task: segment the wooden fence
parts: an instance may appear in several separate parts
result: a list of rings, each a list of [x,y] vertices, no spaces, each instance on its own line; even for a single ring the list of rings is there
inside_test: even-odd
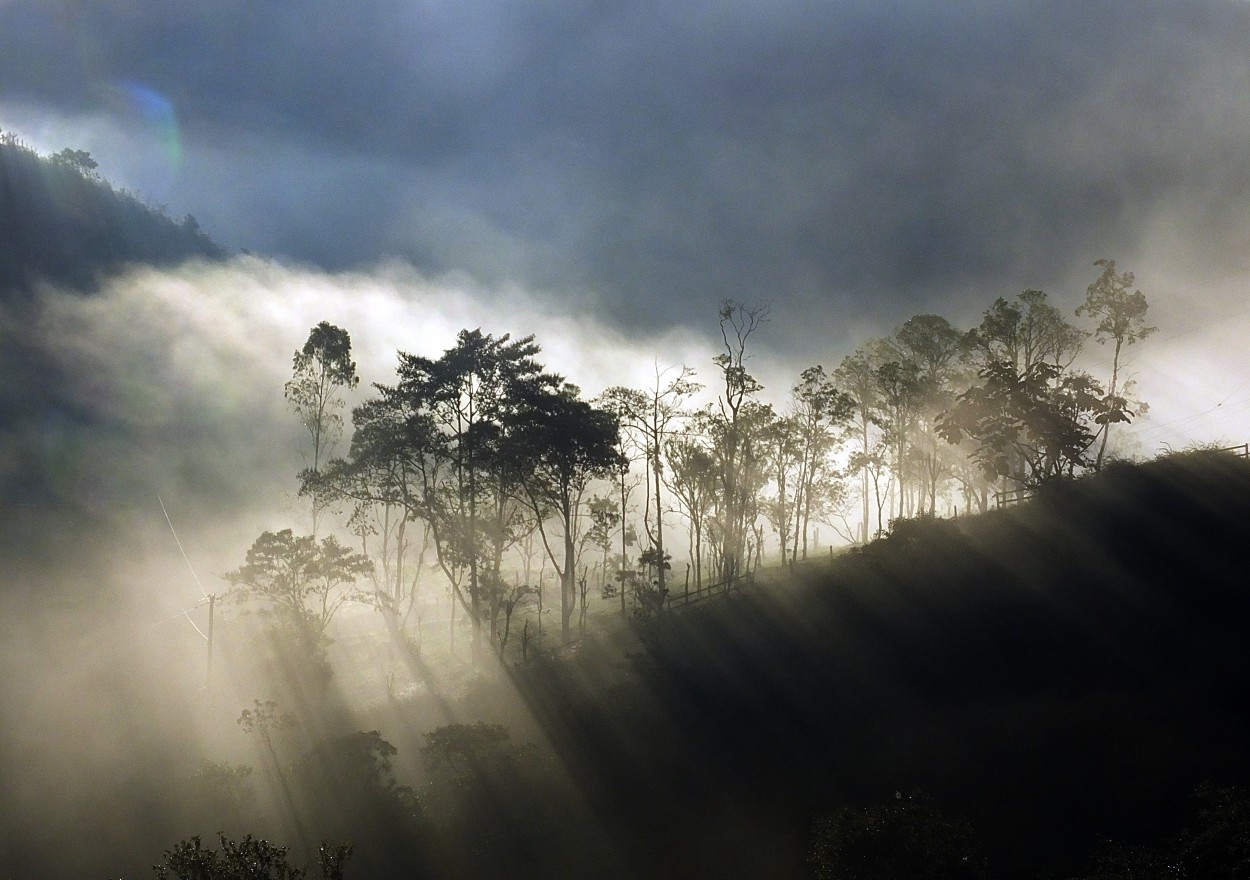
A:
[[[728,595],[750,586],[754,579],[753,575],[749,574],[721,582],[690,589],[688,585],[681,593],[670,591],[666,597],[665,604],[669,609],[680,608],[706,601],[716,597]]]

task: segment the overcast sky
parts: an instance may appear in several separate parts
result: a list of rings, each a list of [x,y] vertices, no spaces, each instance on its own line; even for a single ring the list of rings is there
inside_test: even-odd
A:
[[[1140,353],[1143,392],[1162,421],[1250,402],[1240,341],[1249,322],[1243,292],[1250,277],[1250,9],[1246,0],[987,2],[559,2],[505,3],[498,0],[217,0],[0,0],[0,123],[47,151],[72,146],[91,150],[105,175],[181,215],[189,211],[221,242],[325,272],[370,271],[390,258],[406,261],[427,279],[453,273],[488,291],[513,290],[637,340],[673,326],[714,338],[716,305],[725,298],[774,304],[773,322],[759,344],[793,362],[835,362],[859,342],[926,311],[970,327],[995,297],[1040,287],[1070,310],[1097,275],[1093,261],[1104,256],[1135,272],[1161,331]],[[1242,422],[1209,427],[1241,443]]]

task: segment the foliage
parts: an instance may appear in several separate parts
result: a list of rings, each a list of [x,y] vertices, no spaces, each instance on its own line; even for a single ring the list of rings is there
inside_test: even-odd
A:
[[[505,759],[511,746],[511,736],[506,726],[479,721],[471,724],[456,723],[442,726],[423,735],[427,743],[421,750],[428,768],[433,769],[443,765],[458,773],[469,772],[480,770],[490,763]]]
[[[1088,868],[1077,880],[1243,880],[1250,875],[1250,799],[1245,788],[1234,786],[1216,786],[1208,782],[1199,786],[1195,793],[1197,809],[1188,826],[1175,837],[1152,844],[1128,845],[1111,840],[1105,841],[1092,858]]]
[[[376,730],[355,732],[323,740],[286,770],[293,794],[316,821],[319,834],[340,839],[352,839],[360,845],[362,853],[375,858],[387,858],[383,851],[394,848],[409,849],[421,828],[423,814],[415,792],[395,780],[393,763],[398,750]]]
[[[1176,847],[1176,859],[1188,878],[1208,880],[1243,880],[1250,875],[1250,792],[1239,786],[1217,786],[1207,782],[1196,790],[1197,814],[1191,827],[1181,834]]]
[[[313,876],[305,869],[291,865],[288,860],[287,849],[248,835],[237,841],[220,834],[220,850],[205,848],[199,836],[183,840],[165,853],[162,863],[153,867],[157,880],[304,880]],[[323,843],[319,852],[319,877],[323,880],[344,880],[343,867],[353,851],[350,844],[327,845]]]
[[[560,876],[565,872],[533,868],[535,864],[550,863],[556,851],[578,847],[572,836],[587,829],[577,809],[578,799],[560,784],[552,757],[530,745],[514,745],[506,725],[480,722],[445,725],[426,733],[422,752],[430,776],[420,791],[422,802],[434,826],[458,834],[465,848],[477,855],[493,854],[493,863],[481,876],[499,876],[502,864],[521,870],[524,876]]]
[[[1146,325],[1145,318],[1148,307],[1145,295],[1139,290],[1130,292],[1135,280],[1133,272],[1127,272],[1117,275],[1115,260],[1099,259],[1093,264],[1103,269],[1099,278],[1088,287],[1085,302],[1076,309],[1077,316],[1086,315],[1099,321],[1093,333],[1100,345],[1112,340],[1117,346],[1133,344],[1146,338],[1156,332],[1158,328]]]
[[[714,544],[719,580],[728,582],[744,573],[749,565],[748,542],[760,510],[760,491],[767,482],[764,432],[773,420],[772,410],[755,400],[764,387],[747,369],[749,339],[768,321],[770,306],[745,304],[727,300],[720,307],[719,321],[724,349],[712,359],[721,373],[722,386],[716,403],[700,414],[700,429],[710,441],[718,481],[716,526]]]
[[[504,453],[518,470],[521,484],[533,512],[548,555],[561,579],[561,623],[566,635],[576,603],[575,574],[583,496],[592,478],[608,478],[619,468],[618,423],[615,415],[579,399],[577,388],[567,384],[556,393],[542,391],[526,400],[516,416],[504,446]],[[550,516],[559,523],[563,552],[558,554],[549,539],[544,522]]]
[[[953,444],[969,436],[976,444],[973,455],[987,474],[1012,478],[1025,487],[1035,487],[1058,476],[1070,476],[1094,463],[1087,452],[1097,436],[1095,426],[1130,419],[1123,400],[1106,398],[1098,382],[1085,373],[1069,373],[1049,361],[1035,361],[1023,372],[1008,360],[994,360],[977,373],[982,381],[959,396],[954,406],[938,420],[938,434]]]
[[[280,712],[277,703],[273,701],[266,701],[254,700],[252,709],[243,709],[236,722],[245,734],[249,734],[255,732],[267,742],[271,739],[273,733],[293,726],[295,722],[294,717],[288,713]]]
[[[1157,328],[1145,325],[1145,317],[1148,307],[1145,296],[1140,290],[1129,292],[1135,280],[1132,272],[1126,272],[1117,276],[1115,260],[1099,259],[1095,264],[1103,269],[1099,278],[1087,288],[1087,299],[1076,311],[1077,315],[1087,315],[1099,320],[1094,334],[1100,345],[1110,340],[1114,342],[1111,374],[1108,389],[1108,396],[1115,399],[1123,393],[1119,380],[1123,347],[1142,340],[1155,332]],[[1102,467],[1110,431],[1109,422],[1103,432],[1094,467]]]
[[[691,429],[669,439],[664,446],[669,468],[667,472],[669,484],[689,525],[691,556],[694,562],[695,586],[701,586],[704,581],[704,547],[707,535],[710,530],[717,489],[717,475],[714,454],[707,441]]]
[[[844,807],[817,821],[811,860],[818,880],[958,880],[985,877],[983,861],[976,848],[974,830],[965,820],[947,817],[920,792],[904,799],[899,793],[897,803],[859,809]]]
[[[668,469],[668,448],[665,440],[674,432],[675,424],[687,415],[686,407],[692,395],[703,387],[694,380],[695,370],[685,365],[660,371],[657,364],[653,386],[645,391],[617,386],[607,389],[600,398],[603,407],[616,415],[627,438],[640,450],[644,466],[644,483],[646,495],[646,510],[643,517],[643,528],[651,544],[663,550],[665,546],[663,485],[673,486]],[[666,575],[662,569],[659,573],[660,587],[664,586]],[[627,467],[629,463],[622,452],[623,465]]]
[[[1063,369],[1070,366],[1080,351],[1087,334],[1067,321],[1057,309],[1049,303],[1043,291],[1030,289],[1023,292],[1010,302],[1000,297],[985,313],[981,324],[968,334],[967,342],[977,363],[983,367],[996,362],[1009,362],[1017,371],[1028,372],[1036,363],[1047,362]]]
[[[333,535],[318,541],[313,536],[295,536],[290,528],[277,532],[264,531],[247,551],[245,564],[224,576],[237,589],[240,600],[260,600],[266,602],[279,617],[320,637],[338,610],[349,601],[369,601],[368,594],[353,588],[357,581],[373,570],[369,559],[342,546]]]
[[[52,163],[74,168],[84,175],[89,175],[98,168],[98,164],[87,151],[65,148],[50,157]]]
[[[42,280],[91,289],[103,274],[131,263],[170,265],[196,258],[223,259],[226,253],[195,224],[170,218],[163,209],[150,206],[132,193],[116,188],[98,174],[96,161],[86,151],[68,148],[50,156],[42,156],[9,132],[0,135],[0,221],[0,293],[28,293]]]
[[[540,349],[531,336],[518,339],[465,330],[458,334],[456,344],[436,360],[400,353],[397,385],[377,387],[381,395],[358,410],[359,415],[379,414],[371,446],[383,453],[381,461],[398,463],[400,470],[381,471],[382,487],[398,490],[410,517],[423,519],[429,526],[439,566],[451,582],[453,594],[469,613],[473,623],[475,648],[480,647],[483,627],[494,627],[499,607],[502,554],[534,525],[525,521],[518,463],[505,453],[505,440],[527,402],[557,391],[561,378],[546,372],[537,359]],[[369,447],[354,445],[354,458]]]
[[[312,328],[303,347],[293,354],[293,376],[284,386],[285,397],[309,433],[312,444],[312,459],[305,485],[311,487],[313,507],[313,528],[316,533],[318,518],[327,501],[315,480],[326,457],[332,453],[342,434],[343,421],[338,412],[345,404],[341,391],[355,388],[359,381],[351,354],[350,335],[341,328],[323,321]]]
[[[830,481],[836,471],[832,456],[843,446],[843,434],[854,413],[856,404],[853,397],[838,387],[834,379],[825,372],[823,366],[818,365],[803,370],[799,381],[791,390],[792,416],[778,421],[777,428],[780,435],[775,446],[774,474],[778,489],[777,502],[772,519],[781,525],[779,532],[793,536],[792,557],[807,556],[808,530],[814,514],[820,517],[841,493],[840,481]],[[793,501],[788,506],[783,487],[787,474],[787,459],[795,466]],[[785,552],[783,537],[783,562]]]
[[[936,548],[944,545],[948,547],[959,538],[959,526],[956,521],[927,514],[909,518],[896,518],[890,521],[886,537],[890,549],[895,550],[902,545],[926,545]]]

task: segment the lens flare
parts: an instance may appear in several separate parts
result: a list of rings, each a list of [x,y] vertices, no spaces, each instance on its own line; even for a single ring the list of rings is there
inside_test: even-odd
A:
[[[128,114],[143,123],[144,133],[159,145],[160,151],[172,176],[181,166],[183,158],[182,140],[176,112],[173,104],[168,97],[150,86],[131,80],[121,80],[112,85],[115,98]]]

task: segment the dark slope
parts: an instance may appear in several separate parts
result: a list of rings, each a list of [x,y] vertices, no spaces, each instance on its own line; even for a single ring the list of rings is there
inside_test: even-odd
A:
[[[7,299],[27,291],[40,280],[86,289],[91,287],[101,275],[130,263],[167,265],[194,258],[221,259],[225,254],[189,216],[179,223],[125,192],[119,192],[87,166],[65,156],[42,157],[8,134],[0,136],[0,297]]]
[[[179,223],[112,185],[94,172],[89,155],[72,151],[44,158],[7,132],[0,136],[0,564],[10,568],[28,562],[27,549],[73,519],[75,532],[81,532],[82,511],[55,491],[52,469],[58,458],[69,458],[73,438],[86,436],[98,418],[72,389],[90,377],[69,376],[60,353],[65,340],[50,337],[43,319],[44,301],[33,294],[37,285],[44,282],[89,294],[104,277],[131,264],[168,265],[192,259],[223,259],[226,253],[189,217]]]
[[[917,786],[930,792],[941,807],[968,817],[978,829],[994,876],[1030,876],[1075,870],[1101,838],[1150,841],[1177,830],[1200,781],[1243,784],[1250,779],[1250,639],[1246,560],[1250,543],[1250,462],[1227,455],[1195,454],[1110,469],[1099,478],[1060,486],[1019,507],[968,520],[902,523],[888,539],[806,571],[804,584],[771,587],[658,622],[624,682],[595,697],[595,661],[528,673],[523,679],[554,740],[593,794],[603,821],[623,831],[640,876],[804,876],[811,818],[838,805],[882,803]]]

